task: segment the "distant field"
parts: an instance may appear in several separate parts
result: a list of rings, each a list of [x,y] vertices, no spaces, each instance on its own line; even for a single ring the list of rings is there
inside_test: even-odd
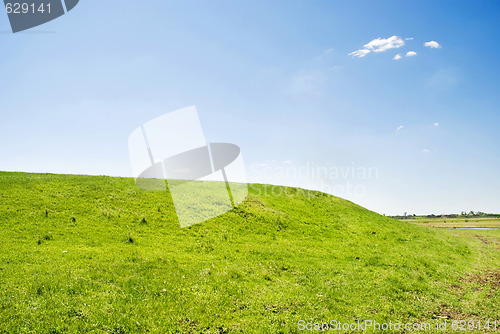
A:
[[[0,333],[299,333],[299,322],[314,323],[373,321],[380,323],[430,323],[433,329],[439,323],[464,320],[500,322],[500,230],[467,230],[430,228],[384,217],[345,200],[322,193],[265,185],[250,185],[248,198],[236,208],[214,219],[183,229],[179,227],[168,191],[143,191],[134,185],[134,179],[122,178],[0,172]]]
[[[454,218],[418,218],[416,219],[410,218],[402,220],[411,223],[418,225],[423,225],[431,227],[465,228],[500,228],[500,218],[466,218],[462,219]]]

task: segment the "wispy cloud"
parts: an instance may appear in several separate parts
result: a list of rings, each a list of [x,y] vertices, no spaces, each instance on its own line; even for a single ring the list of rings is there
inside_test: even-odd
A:
[[[404,39],[406,40],[412,40],[415,38],[411,37],[407,37],[407,38]]]
[[[445,90],[450,89],[456,86],[460,82],[461,78],[460,73],[454,68],[442,68],[437,70],[426,82],[427,87],[438,90]]]
[[[398,126],[397,129],[398,131],[403,129],[405,127],[402,125]]]
[[[424,43],[424,46],[432,48],[441,48],[441,46],[438,42],[434,41],[431,41]]]
[[[393,58],[394,60],[398,60],[402,58],[403,57],[399,54],[396,54]]]
[[[335,49],[331,48],[329,49],[328,49],[324,51],[318,56],[316,58],[317,62],[318,61],[324,60],[322,59],[332,54],[334,50]]]
[[[388,38],[382,39],[384,38],[379,38],[375,39],[364,45],[364,48],[347,54],[356,57],[361,58],[365,56],[371,52],[376,52],[374,53],[383,52],[392,49],[398,48],[406,44],[401,37],[393,36]]]
[[[366,49],[361,49],[357,51],[347,54],[350,55],[361,58],[366,56],[367,54],[371,52],[370,50]]]
[[[410,51],[406,53],[405,57],[410,57],[418,55],[416,54],[418,53],[414,51]]]
[[[430,153],[431,151],[428,149],[423,149],[422,152],[426,154]]]
[[[302,70],[292,75],[287,86],[286,91],[289,94],[299,96],[318,96],[322,95],[323,90],[326,80],[326,76],[322,71],[316,70]]]
[[[437,123],[436,121],[434,124],[435,127],[438,127],[439,125],[438,121]]]

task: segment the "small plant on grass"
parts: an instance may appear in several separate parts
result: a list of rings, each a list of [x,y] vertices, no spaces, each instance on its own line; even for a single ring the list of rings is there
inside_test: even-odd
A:
[[[131,234],[129,233],[126,239],[126,243],[130,243],[131,244],[135,242],[135,241]]]
[[[38,237],[37,244],[40,245],[44,242],[42,241],[49,241],[53,239],[53,236],[49,233],[50,234],[46,234],[42,236],[40,236]]]

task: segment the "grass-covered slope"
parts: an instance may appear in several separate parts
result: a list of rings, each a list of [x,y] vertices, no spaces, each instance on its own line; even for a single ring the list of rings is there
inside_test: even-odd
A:
[[[183,229],[179,228],[172,202],[167,192],[144,191],[136,187],[133,179],[104,177],[14,173],[0,173],[0,332],[46,333],[89,332],[224,333],[228,332],[259,333],[298,332],[298,321],[318,322],[367,320],[405,322],[435,321],[444,311],[485,318],[497,318],[498,293],[492,286],[484,290],[485,298],[480,292],[467,294],[462,291],[467,273],[499,263],[498,251],[491,245],[485,251],[479,241],[468,241],[463,237],[386,218],[347,201],[318,192],[306,192],[299,189],[250,185],[248,199],[237,208],[209,221]]]

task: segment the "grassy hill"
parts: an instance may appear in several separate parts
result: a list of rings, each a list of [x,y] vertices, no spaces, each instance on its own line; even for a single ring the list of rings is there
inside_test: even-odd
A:
[[[500,328],[499,310],[500,296],[498,289],[500,256],[497,231],[439,230],[386,218],[343,199],[317,192],[262,185],[250,185],[248,199],[237,208],[212,220],[186,228],[180,229],[169,193],[140,190],[130,178],[17,173],[1,172],[0,177],[0,333],[79,333],[83,332],[136,333],[298,333],[298,321],[325,323],[334,320],[344,322],[371,320],[379,322],[441,322],[445,319],[496,320]]]

